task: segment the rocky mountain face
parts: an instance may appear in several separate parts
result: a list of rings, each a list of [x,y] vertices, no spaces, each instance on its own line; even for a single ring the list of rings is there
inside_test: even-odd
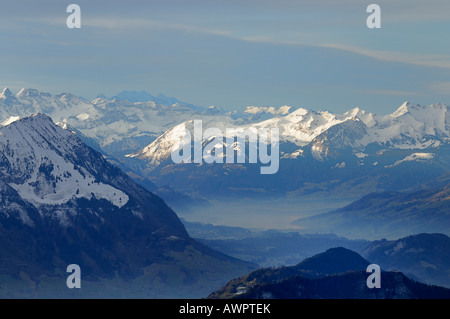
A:
[[[208,298],[257,299],[407,299],[450,298],[450,289],[436,286],[431,286],[414,281],[399,272],[381,272],[381,288],[368,288],[366,282],[367,278],[370,274],[366,272],[366,268],[370,263],[355,252],[342,248],[333,248],[307,259],[297,265],[288,267],[268,268],[257,270],[245,276],[230,281],[226,286],[211,294]]]
[[[78,296],[85,297],[101,296],[110,297],[124,296],[159,297],[178,296],[194,289],[200,295],[227,279],[231,273],[243,273],[254,266],[214,251],[190,238],[176,214],[158,197],[137,184],[119,169],[108,162],[103,156],[86,145],[74,134],[55,125],[47,115],[37,114],[13,122],[0,128],[0,257],[0,295],[14,297],[66,296],[71,292],[65,287],[66,267],[70,264],[79,264],[86,287]]]

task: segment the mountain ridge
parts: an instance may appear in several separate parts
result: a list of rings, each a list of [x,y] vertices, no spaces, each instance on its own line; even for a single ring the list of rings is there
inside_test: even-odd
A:
[[[387,115],[378,115],[354,108],[342,114],[334,114],[327,111],[312,111],[304,108],[284,106],[278,108],[248,106],[244,112],[226,112],[217,107],[198,110],[187,104],[162,105],[153,101],[139,102],[102,97],[89,101],[67,94],[53,95],[26,88],[17,96],[6,90],[0,102],[0,122],[8,124],[35,111],[47,113],[64,127],[72,127],[101,148],[113,163],[119,164],[127,173],[152,191],[161,187],[161,195],[168,194],[164,189],[170,189],[188,199],[181,204],[171,195],[165,198],[183,211],[183,205],[198,207],[211,198],[243,196],[254,199],[312,195],[344,198],[350,201],[365,194],[382,191],[417,190],[423,185],[448,172],[450,165],[450,113],[446,104],[438,103],[426,106],[405,102],[392,113]],[[171,160],[172,147],[180,144],[180,130],[192,127],[192,121],[201,119],[204,127],[254,129],[279,127],[280,134],[279,170],[271,176],[261,176],[259,166],[247,163],[233,165],[223,164],[174,164]],[[236,145],[236,149],[243,149],[242,145]]]
[[[389,272],[381,271],[381,288],[367,288],[366,280],[369,275],[366,271],[369,262],[353,251],[340,247],[336,247],[306,259],[295,266],[271,268],[264,268],[254,271],[247,275],[231,280],[227,285],[209,295],[209,299],[421,299],[450,298],[450,289],[442,287],[427,285],[410,279],[400,272]]]
[[[170,185],[177,190],[186,194],[200,194],[206,197],[215,196],[219,191],[215,184],[220,185],[220,194],[231,197],[236,195],[233,190],[238,188],[247,190],[245,196],[283,196],[289,193],[304,195],[323,192],[330,194],[336,192],[335,188],[346,192],[345,197],[359,196],[362,189],[366,193],[383,190],[388,191],[418,187],[447,172],[450,164],[450,114],[448,105],[440,104],[422,106],[404,102],[394,113],[384,116],[378,116],[359,109],[354,109],[340,115],[323,112],[310,111],[300,108],[284,115],[275,115],[271,118],[257,123],[238,124],[231,122],[218,122],[209,120],[203,123],[203,129],[215,127],[225,132],[225,128],[234,128],[242,131],[263,129],[278,128],[280,133],[279,138],[280,159],[279,170],[272,176],[260,177],[255,165],[249,164],[247,147],[236,142],[235,150],[245,150],[246,162],[239,165],[233,165],[218,163],[196,165],[191,163],[174,164],[171,159],[172,150],[190,142],[188,131],[192,137],[193,120],[186,121],[171,128],[152,142],[137,152],[127,155],[129,160],[140,164],[135,169],[158,185]],[[219,148],[226,149],[226,142],[214,140]],[[202,139],[203,146],[207,145],[215,136]],[[215,183],[204,183],[211,175],[215,177]],[[264,193],[258,193],[259,185],[264,185]],[[421,171],[414,175],[409,174],[410,170]],[[209,154],[203,154],[203,160],[205,163]]]
[[[175,213],[157,196],[133,182],[131,178],[107,161],[101,154],[87,146],[74,134],[54,124],[47,115],[37,114],[22,119],[0,128],[0,256],[0,268],[2,275],[0,282],[0,295],[14,297],[66,297],[72,294],[65,286],[65,270],[68,264],[77,263],[82,270],[85,289],[77,296],[92,297],[115,297],[122,295],[145,297],[158,296],[169,297],[186,295],[192,289],[199,295],[224,281],[230,274],[241,273],[255,265],[219,253],[192,239]],[[24,290],[20,288],[25,282],[22,278],[26,278],[34,287]],[[167,285],[167,278],[174,281]]]
[[[331,232],[351,238],[370,238],[375,239],[384,238],[398,238],[411,234],[427,232],[432,233],[441,233],[449,235],[450,224],[450,213],[448,209],[450,201],[450,186],[448,184],[438,188],[431,188],[413,192],[388,192],[370,193],[342,208],[317,215],[296,220],[293,224],[300,225],[310,231]]]

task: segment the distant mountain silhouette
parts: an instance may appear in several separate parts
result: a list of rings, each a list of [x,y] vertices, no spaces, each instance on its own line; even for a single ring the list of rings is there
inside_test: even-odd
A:
[[[439,285],[450,288],[450,238],[443,234],[424,234],[414,235],[391,241],[382,240],[371,242],[368,247],[361,251],[362,255],[373,262],[383,266],[384,270],[396,270],[401,271],[413,279],[429,284]]]
[[[296,220],[294,224],[300,225],[310,232],[332,233],[349,238],[377,239],[382,238],[397,238],[420,233],[441,233],[450,235],[450,183],[429,189],[415,192],[394,192],[372,193],[342,208],[330,212]]]
[[[210,298],[277,299],[338,299],[342,298],[349,299],[405,299],[416,298],[420,299],[431,298],[450,298],[450,289],[423,284],[412,280],[398,272],[381,272],[381,288],[368,288],[366,282],[369,275],[366,271],[369,262],[353,251],[343,248],[332,248],[323,253],[313,256],[294,266],[288,267],[268,268],[256,270],[245,276],[230,281],[227,285],[207,297]]]

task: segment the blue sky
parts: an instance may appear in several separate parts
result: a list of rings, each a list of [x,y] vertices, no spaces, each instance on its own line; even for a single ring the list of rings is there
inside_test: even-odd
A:
[[[450,1],[436,0],[426,1],[408,0],[374,1],[345,0],[271,1],[264,0],[192,1],[91,1],[33,1],[29,0],[15,1],[2,1],[0,13],[0,85],[16,91],[23,87],[30,87],[52,93],[70,92],[90,99],[101,93],[111,96],[123,90],[145,90],[153,94],[163,93],[187,102],[204,106],[217,105],[227,109],[241,109],[248,105],[265,106],[290,105],[312,109],[341,112],[357,106],[379,114],[391,113],[405,100],[421,104],[450,103]],[[67,29],[66,24],[66,6],[75,2],[81,6],[81,29]],[[366,8],[372,2],[381,6],[381,29],[368,29],[366,25]]]

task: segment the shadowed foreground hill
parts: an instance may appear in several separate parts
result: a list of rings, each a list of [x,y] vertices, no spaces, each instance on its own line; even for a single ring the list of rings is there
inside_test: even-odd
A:
[[[277,283],[258,285],[249,289],[247,292],[233,297],[240,299],[262,299],[266,298],[273,299],[443,299],[441,298],[450,299],[450,289],[436,286],[431,286],[414,281],[408,278],[401,273],[397,272],[382,272],[381,277],[381,288],[377,288],[369,289],[366,284],[368,273],[361,271],[340,274],[315,279],[311,279],[299,276],[287,279]]]
[[[412,280],[398,272],[381,272],[381,288],[368,288],[366,282],[369,275],[366,271],[369,262],[356,253],[344,248],[333,248],[307,259],[295,266],[259,269],[245,276],[232,280],[224,287],[208,296],[210,298],[268,299],[415,299],[438,298],[450,298],[450,290],[442,287],[426,285]]]

